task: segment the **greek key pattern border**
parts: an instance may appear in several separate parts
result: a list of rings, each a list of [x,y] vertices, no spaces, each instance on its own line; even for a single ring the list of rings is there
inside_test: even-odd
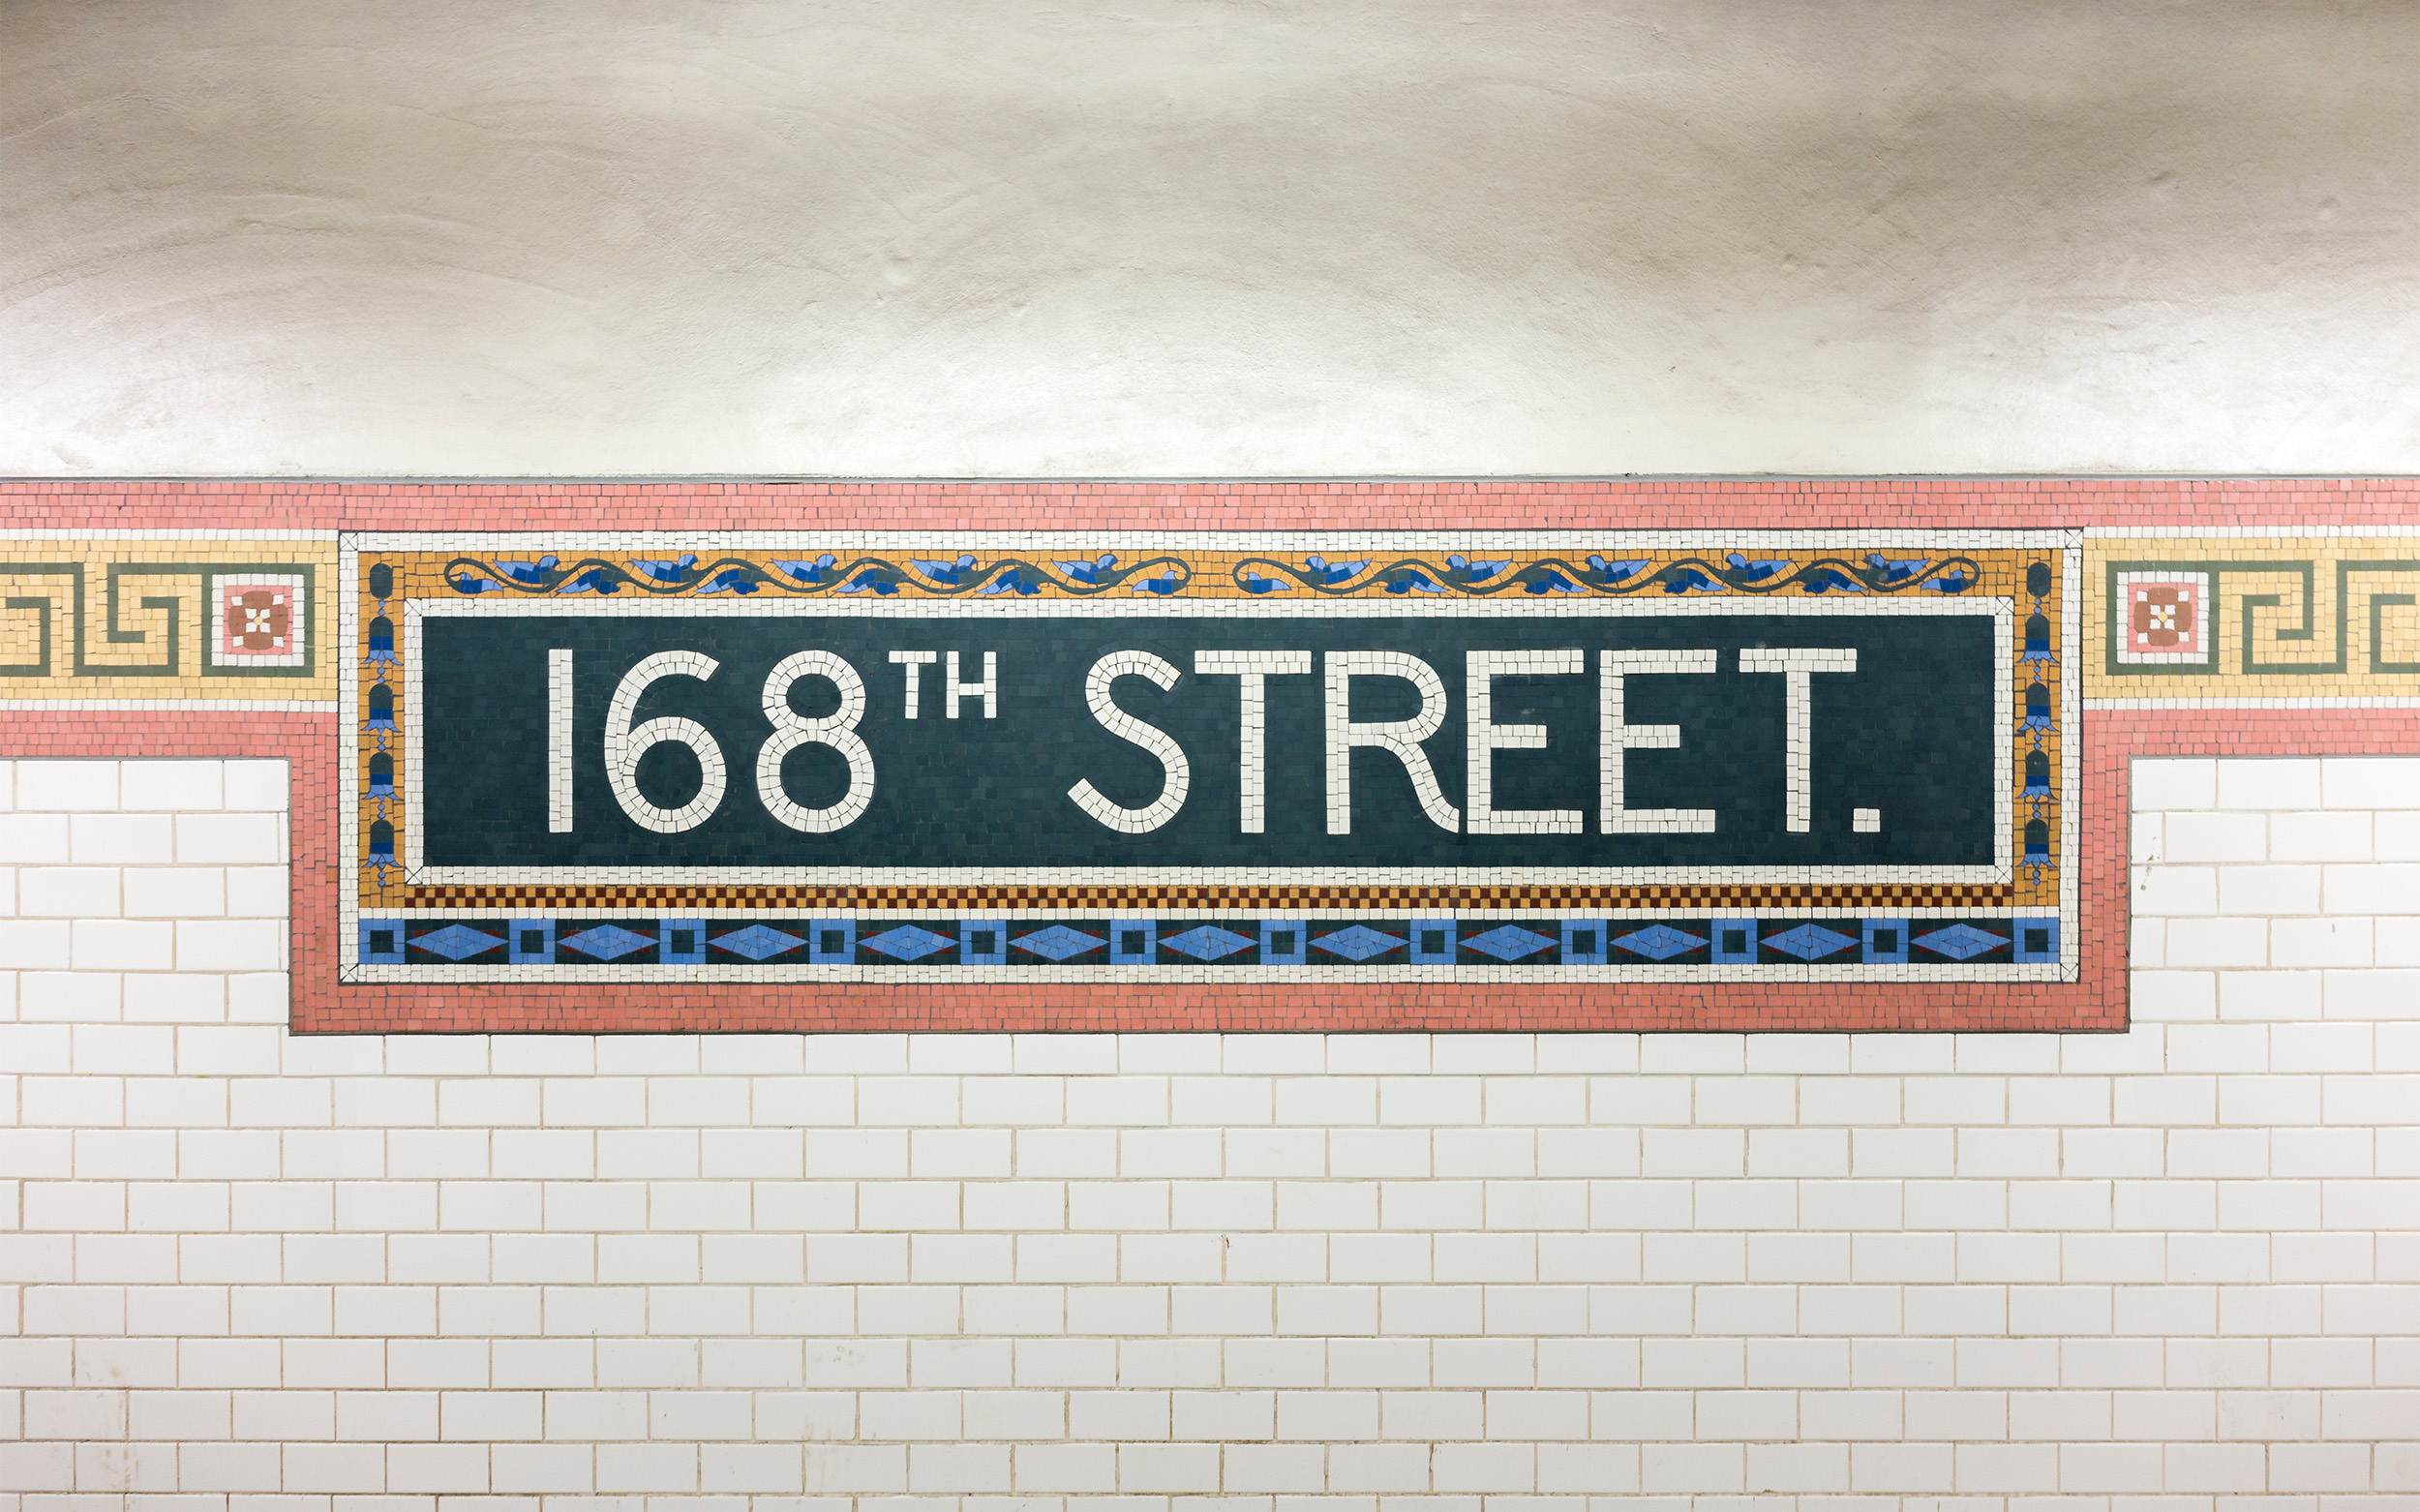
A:
[[[30,638],[35,653],[28,659],[0,661],[0,695],[8,694],[15,680],[116,680],[312,679],[318,675],[320,608],[318,562],[275,559],[94,561],[30,559],[8,554],[9,540],[0,536],[0,606],[11,618],[31,614],[31,626],[17,620],[17,637]],[[210,600],[215,579],[297,575],[303,581],[298,662],[251,665],[202,654],[218,606]],[[106,659],[102,648],[142,648],[129,662]],[[51,593],[25,592],[29,581],[63,579]],[[155,630],[131,622],[141,612],[165,617]],[[153,588],[190,582],[197,587],[176,592],[146,591]],[[101,602],[97,625],[91,611],[94,598]],[[194,621],[190,640],[186,623],[189,610]]]

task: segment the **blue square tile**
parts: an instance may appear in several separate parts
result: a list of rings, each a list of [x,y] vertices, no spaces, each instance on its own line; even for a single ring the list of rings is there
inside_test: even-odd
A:
[[[1306,963],[1309,942],[1308,922],[1300,920],[1263,920],[1260,925],[1260,964],[1302,965]]]
[[[1599,920],[1566,920],[1561,922],[1561,960],[1564,965],[1601,965],[1606,962],[1611,927],[1607,922]]]
[[[2018,963],[2055,963],[2060,959],[2059,937],[2059,921],[2055,918],[2021,918],[2013,921],[2015,958]]]
[[[809,961],[818,964],[852,964],[855,958],[856,921],[847,919],[808,920],[805,924]]]
[[[405,921],[398,919],[366,919],[359,920],[358,957],[361,964],[402,964],[405,960]]]
[[[1910,935],[1909,921],[1901,919],[1869,919],[1861,922],[1864,960],[1868,963],[1905,964],[1907,960]]]
[[[1009,946],[1009,925],[1002,920],[961,921],[959,963],[967,965],[1001,965],[1006,962]]]
[[[660,921],[658,924],[659,962],[670,964],[701,964],[706,960],[707,939],[707,926],[704,921],[694,920]]]
[[[556,921],[551,920],[506,919],[508,958],[511,963],[552,963],[555,958]]]
[[[1450,919],[1412,920],[1409,926],[1409,945],[1410,960],[1415,964],[1452,965],[1456,959],[1457,937],[1457,922]]]
[[[1111,920],[1109,940],[1110,959],[1113,964],[1153,964],[1157,955],[1157,921],[1145,919]]]
[[[1754,919],[1714,919],[1710,923],[1712,960],[1718,964],[1751,964],[1757,960],[1760,927]]]

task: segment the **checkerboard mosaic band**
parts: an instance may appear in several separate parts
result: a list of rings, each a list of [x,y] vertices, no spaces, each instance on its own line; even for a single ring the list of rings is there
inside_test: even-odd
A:
[[[299,1030],[1073,1028],[2108,1028],[2125,1022],[2125,763],[2128,755],[2420,751],[2420,485],[2405,479],[2209,482],[2088,481],[1250,484],[0,484],[0,737],[11,756],[285,755],[294,768],[294,1026]],[[1850,791],[1824,742],[1864,740],[1924,700],[1876,674],[1989,626],[1995,639],[1988,857],[1892,854],[1973,801]],[[890,812],[907,796],[945,832],[953,806],[917,773],[1064,766],[1037,729],[1077,733],[1091,803],[1038,782],[936,851]],[[441,856],[430,848],[501,823],[539,849],[619,816],[651,844],[753,824],[691,854]],[[446,771],[482,723],[533,785],[464,825]],[[1081,834],[1168,854],[1138,866],[1080,864],[1049,846]],[[923,762],[902,738],[979,740],[987,727],[1016,758]],[[463,680],[504,620],[523,622],[536,655],[487,656],[509,677]],[[673,653],[604,740],[618,682],[657,651]],[[1262,853],[1219,852],[1178,832],[1209,814]],[[1748,856],[1748,820],[1830,850]],[[1753,774],[1693,797],[1673,772],[1729,763]],[[1037,723],[1034,670],[1062,663],[1055,696],[1076,702]],[[1308,713],[1335,669],[1348,695],[1335,732]],[[1805,741],[1724,728],[1753,704]],[[2005,940],[1963,957],[1921,943],[1964,929]],[[1601,866],[1566,847],[1619,844],[1642,864]],[[1216,727],[1165,716],[1205,687]],[[1103,709],[1085,704],[1083,668],[1109,655]],[[1609,786],[1594,756],[1609,729],[1626,755]],[[1258,776],[1239,766],[1240,724],[1258,722]],[[1177,637],[1204,625],[1250,628],[1262,642]],[[707,639],[639,645],[674,620]],[[1023,857],[996,844],[1004,822],[1041,848]],[[711,741],[722,767],[711,784],[688,752]],[[784,708],[758,692],[787,663]],[[1751,615],[1800,634],[1749,634]]]
[[[403,906],[411,910],[578,910],[610,912],[680,907],[719,915],[812,909],[918,911],[995,906],[1012,916],[1121,909],[1214,913],[1237,909],[1401,910],[1406,908],[1519,911],[1610,908],[1646,915],[1716,909],[1829,912],[1875,907],[1902,909],[2007,909],[2016,890],[2008,885],[1882,884],[1860,886],[1676,884],[1637,886],[1244,887],[1190,886],[974,886],[965,888],[881,886],[636,886],[583,888],[574,886],[411,887],[403,890]]]

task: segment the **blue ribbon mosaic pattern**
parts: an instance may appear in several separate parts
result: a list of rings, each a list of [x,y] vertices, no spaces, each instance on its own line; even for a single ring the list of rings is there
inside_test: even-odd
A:
[[[1156,966],[1217,970],[1252,966],[1350,968],[1411,965],[1459,967],[1807,965],[1980,966],[2057,963],[2060,926],[2056,918],[1936,919],[1456,920],[1452,919],[967,921],[494,919],[469,921],[384,918],[359,921],[359,960],[366,965],[633,967],[843,965],[848,966]]]
[[[697,553],[619,561],[592,555],[568,561],[552,554],[526,560],[458,556],[444,565],[446,584],[461,595],[752,595],[758,593],[893,596],[904,588],[928,596],[1030,597],[1045,591],[1086,598],[1116,590],[1165,596],[1183,593],[1193,582],[1193,569],[1177,556],[1157,556],[1127,564],[1111,552],[1081,559],[1000,558],[982,562],[975,554],[936,551],[930,558],[824,553],[763,563],[734,557],[707,560]],[[1378,587],[1390,594],[1662,594],[1735,593],[1770,595],[1795,589],[1808,594],[1965,593],[1979,582],[1981,568],[1970,556],[1893,559],[1875,551],[1859,558],[1819,554],[1806,562],[1729,552],[1713,557],[1690,557],[1651,570],[1649,559],[1616,559],[1592,553],[1576,561],[1549,558],[1515,569],[1510,559],[1478,561],[1459,555],[1336,561],[1312,554],[1296,564],[1274,557],[1253,557],[1233,568],[1232,585],[1255,595],[1304,589],[1320,595],[1353,594]]]

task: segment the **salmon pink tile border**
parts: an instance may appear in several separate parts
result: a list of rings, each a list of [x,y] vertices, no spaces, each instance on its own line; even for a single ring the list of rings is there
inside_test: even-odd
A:
[[[2420,753],[2420,707],[2129,707],[2081,710],[2082,819],[2075,869],[2082,906],[2081,980],[2072,983],[1569,984],[800,985],[337,984],[338,892],[352,869],[338,852],[340,718],[258,702],[222,711],[193,707],[0,707],[0,757],[283,757],[292,763],[292,1027],[296,1032],[992,1031],[1971,1031],[2117,1030],[2126,1026],[2129,765],[2133,757]],[[548,483],[0,482],[9,529],[85,534],[113,530],[581,530],[859,528],[876,508],[890,529],[1083,529],[1147,527],[1214,529],[2112,528],[2214,537],[2233,530],[2407,526],[2420,516],[2420,481],[2335,479],[2226,481],[2081,480],[1244,483]]]

